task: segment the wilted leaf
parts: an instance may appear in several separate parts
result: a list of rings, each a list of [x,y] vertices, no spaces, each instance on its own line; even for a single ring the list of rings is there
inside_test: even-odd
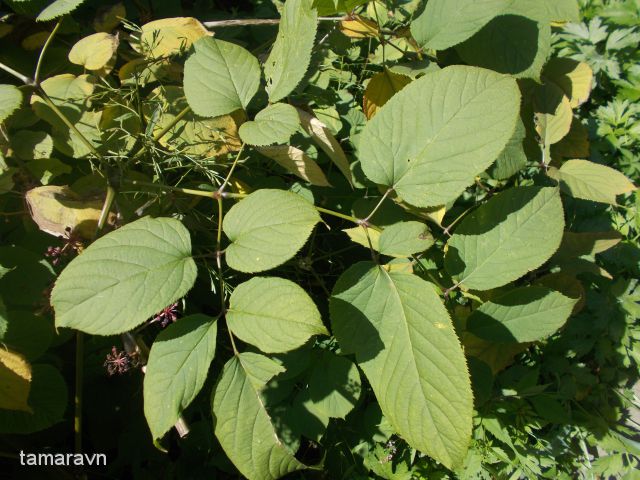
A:
[[[295,147],[284,145],[260,147],[256,149],[262,154],[270,158],[291,173],[316,186],[330,186],[330,185],[324,173],[315,161],[309,157],[301,150]]]

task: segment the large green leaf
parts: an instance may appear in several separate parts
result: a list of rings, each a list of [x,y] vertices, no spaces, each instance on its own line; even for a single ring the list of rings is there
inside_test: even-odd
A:
[[[268,106],[256,114],[254,120],[243,123],[239,130],[239,134],[242,141],[250,145],[259,146],[267,146],[276,143],[280,144],[287,143],[292,135],[296,132],[300,124],[300,119],[296,109],[290,105],[282,103],[277,103]]]
[[[444,50],[466,40],[482,28],[493,18],[501,13],[512,2],[510,0],[430,0],[423,11],[411,24],[411,32],[418,45],[437,50]]]
[[[527,156],[524,149],[523,143],[526,137],[526,130],[522,120],[518,119],[514,132],[512,136],[505,147],[489,170],[490,175],[494,178],[501,180],[507,179],[512,176],[526,166],[527,162]]]
[[[562,191],[576,198],[615,205],[617,195],[633,192],[636,188],[628,178],[618,171],[604,165],[585,160],[569,160],[563,164],[559,170],[550,170],[549,175],[559,180]]]
[[[457,198],[476,176],[490,166],[504,148],[515,129],[520,106],[520,95],[515,79],[479,68],[463,66],[451,66],[413,81],[389,100],[363,130],[359,142],[359,155],[364,173],[370,180],[393,188],[402,199],[411,204],[420,207],[443,205]]]
[[[473,403],[470,382],[463,352],[447,312],[431,284],[411,274],[391,272],[367,262],[361,262],[351,267],[338,279],[329,303],[334,333],[344,353],[355,353],[357,362],[367,376],[385,416],[401,436],[413,447],[429,455],[449,468],[454,468],[463,462],[470,441]]]
[[[226,260],[230,267],[240,271],[250,273],[262,271],[277,267],[294,256],[305,243],[316,223],[320,221],[320,217],[314,206],[298,194],[281,190],[263,189],[251,194],[232,207],[224,218],[223,230],[232,243],[226,248]]]
[[[207,37],[202,37],[193,44],[195,52],[185,61],[184,74],[184,91],[190,107],[196,114],[206,117],[215,117],[227,114],[247,106],[257,91],[260,83],[260,69],[257,58],[244,48],[232,43]]]
[[[22,93],[17,87],[10,85],[0,84],[0,124],[11,115],[20,105],[22,101]]]
[[[217,319],[198,314],[182,318],[177,322],[170,325],[158,335],[151,348],[144,381],[144,410],[147,421],[154,439],[162,437],[176,422],[180,414],[194,399],[204,384],[210,364],[213,359],[216,349]]]
[[[547,16],[551,21],[560,22],[580,22],[580,7],[577,0],[542,0],[541,2],[545,9]]]
[[[542,286],[529,286],[514,289],[489,302],[483,304],[471,314],[467,321],[467,329],[472,333],[480,338],[493,342],[512,342],[521,343],[541,340],[553,333],[564,324],[570,315],[577,300],[567,297],[561,293]]]
[[[302,288],[289,280],[273,277],[256,277],[236,287],[231,297],[227,318],[229,329],[242,340],[256,346],[261,350],[268,353],[283,352],[292,350],[302,345],[313,335],[329,334],[322,322],[321,317],[313,301]]]
[[[474,35],[456,47],[457,53],[468,63],[518,77],[538,79],[544,64],[551,50],[551,31],[546,10],[539,0],[513,0],[501,15],[495,17]]]
[[[215,433],[224,451],[241,473],[250,480],[275,480],[291,472],[306,468],[278,438],[272,421],[260,393],[268,381],[274,376],[284,370],[280,365],[266,357],[252,353],[241,353],[228,361],[214,390],[212,399]]]
[[[368,2],[368,0],[313,0],[313,7],[317,8],[319,15],[333,15],[342,12],[349,12],[358,6],[359,6]]]
[[[68,265],[58,277],[51,295],[51,304],[56,312],[56,326],[74,328],[91,334],[110,335],[121,333],[135,328],[157,312],[186,294],[193,285],[196,277],[196,265],[191,256],[191,243],[189,233],[179,221],[169,218],[155,218],[146,217],[129,224],[98,239]]]
[[[265,76],[267,83],[266,88],[270,102],[277,102],[291,93],[303,78],[309,65],[317,28],[317,12],[312,6],[314,0],[286,0],[282,10],[282,14],[277,37],[270,54],[264,65]]]
[[[544,263],[558,248],[562,239],[564,226],[563,208],[557,188],[530,186],[510,189],[497,195],[462,220],[455,230],[455,234],[450,238],[445,259],[445,268],[457,282],[470,289],[485,290],[495,288],[515,280]]]
[[[56,0],[48,6],[40,13],[36,19],[38,21],[49,21],[61,16],[68,14],[74,10],[86,0]]]

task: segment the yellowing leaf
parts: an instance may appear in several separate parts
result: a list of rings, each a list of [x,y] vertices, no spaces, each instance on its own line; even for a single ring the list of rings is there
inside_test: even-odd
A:
[[[118,4],[107,6],[104,8],[99,9],[94,20],[93,25],[94,29],[98,32],[109,32],[116,28],[120,23],[122,19],[126,18],[126,7],[121,3],[116,3]]]
[[[377,23],[370,19],[365,18],[359,15],[354,15],[349,18],[340,22],[339,28],[342,33],[348,37],[353,38],[377,37],[379,35],[379,31]]]
[[[270,158],[287,170],[292,173],[314,185],[321,186],[331,186],[323,172],[315,161],[306,155],[304,151],[292,146],[282,145],[273,146],[257,147],[257,150],[262,154]]]
[[[543,73],[544,77],[558,86],[565,94],[569,99],[572,107],[577,107],[586,101],[589,97],[591,91],[593,79],[593,72],[588,64],[571,59],[555,57],[550,60],[544,68]]]
[[[150,61],[142,58],[137,58],[128,62],[121,66],[118,72],[118,77],[123,85],[130,84],[138,84],[142,86],[163,79],[178,81],[182,75],[182,66],[176,63],[171,62],[167,59]]]
[[[0,345],[0,409],[16,410],[20,411],[33,412],[27,403],[30,390],[32,375],[30,365],[23,356],[19,354],[6,349]]]
[[[142,26],[140,40],[143,49],[148,56],[156,58],[178,54],[186,50],[198,39],[204,36],[212,35],[197,19],[189,17],[176,17],[174,18],[168,18],[152,21]]]
[[[604,165],[585,160],[569,160],[563,164],[559,170],[549,169],[549,175],[559,181],[562,191],[576,198],[611,204],[616,204],[616,196],[634,191],[636,188],[632,182],[620,172]]]
[[[84,37],[75,44],[70,51],[68,57],[70,62],[84,67],[89,70],[99,70],[105,67],[110,61],[116,52],[119,44],[119,36],[101,32]]]
[[[317,118],[303,110],[298,108],[298,113],[300,117],[300,121],[301,125],[306,132],[314,141],[329,157],[351,184],[352,180],[349,162],[342,148],[327,126]]]
[[[537,88],[535,94],[534,102],[535,112],[536,130],[541,140],[544,145],[551,145],[560,141],[570,130],[573,117],[572,109],[568,98],[558,86],[548,83]]]
[[[349,236],[352,241],[368,249],[372,247],[375,251],[379,251],[379,241],[381,233],[379,231],[369,228],[365,230],[362,226],[358,226],[342,230]]]
[[[363,110],[368,120],[371,119],[377,112],[393,95],[401,90],[411,82],[411,78],[404,75],[395,73],[385,68],[383,72],[378,73],[371,78],[364,93],[363,102]]]
[[[29,190],[26,195],[26,200],[32,218],[41,230],[56,236],[63,236],[67,233],[65,229],[69,229],[83,238],[90,239],[94,237],[104,200],[98,198],[84,199],[71,190],[66,186],[42,186]],[[115,220],[115,213],[108,218],[112,224]]]

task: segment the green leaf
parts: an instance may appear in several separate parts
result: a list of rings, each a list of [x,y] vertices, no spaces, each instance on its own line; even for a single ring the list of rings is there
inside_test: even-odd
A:
[[[554,260],[560,260],[577,257],[586,256],[592,256],[605,251],[617,245],[623,238],[619,232],[613,230],[608,232],[580,232],[580,233],[565,231],[561,244],[554,256]]]
[[[541,3],[544,6],[548,19],[555,22],[572,22],[576,23],[580,21],[581,16],[578,1],[574,0],[542,0]]]
[[[274,376],[284,370],[280,365],[266,357],[252,353],[242,353],[231,358],[226,364],[214,390],[212,400],[215,434],[226,454],[242,474],[250,480],[275,480],[287,474],[307,467],[296,459],[293,454],[278,438],[271,418],[265,407],[261,392],[268,381]]]
[[[313,7],[318,9],[318,15],[333,15],[342,12],[351,12],[355,8],[368,2],[370,0],[313,0]]]
[[[588,99],[591,92],[593,80],[593,72],[590,66],[586,63],[567,58],[553,57],[545,66],[543,72],[543,76],[560,88],[569,99],[571,107],[576,107],[582,104]]]
[[[51,295],[51,302],[56,314],[56,326],[67,327],[98,335],[113,335],[133,329],[161,310],[186,294],[194,284],[196,276],[196,265],[191,256],[191,242],[189,233],[179,221],[171,218],[155,218],[146,217],[133,222],[98,239],[68,265],[58,277]]]
[[[288,142],[290,138],[298,128],[300,124],[300,119],[294,106],[282,103],[277,103],[268,106],[256,114],[254,120],[243,123],[240,127],[239,134],[242,141],[250,145],[259,146],[267,146],[275,143],[282,144]]]
[[[536,0],[513,0],[501,15],[495,17],[474,35],[455,48],[464,61],[468,63],[518,77],[539,79],[542,68],[551,50],[551,30],[544,6]]]
[[[0,84],[0,123],[4,122],[22,103],[22,93],[17,87],[10,85]]]
[[[314,0],[286,0],[282,10],[282,14],[277,37],[270,54],[264,65],[265,76],[267,84],[266,88],[270,102],[277,102],[291,93],[303,79],[309,65],[317,28],[317,11],[311,7]]]
[[[541,340],[552,334],[564,324],[571,314],[577,299],[567,297],[561,293],[542,286],[529,286],[514,289],[489,302],[484,303],[471,314],[467,320],[467,329],[472,333],[482,339],[494,342],[512,342],[521,343]]]
[[[618,171],[604,165],[585,160],[569,160],[563,164],[559,170],[550,170],[548,174],[559,181],[562,191],[575,198],[616,205],[616,196],[632,192],[637,189],[627,177]]]
[[[94,77],[87,75],[81,75],[77,77],[71,74],[62,74],[48,78],[41,83],[41,87],[65,116],[74,124],[78,123],[83,115],[89,107],[90,97],[93,93],[94,89]],[[44,101],[39,95],[35,94],[31,98],[32,107],[36,115],[54,127],[60,130],[68,130],[68,127],[61,121],[59,116]]]
[[[406,222],[400,222],[389,226],[384,229],[379,238],[379,251],[383,254],[395,257],[406,257],[416,253],[421,252],[429,248],[435,242],[427,226],[423,223],[415,221],[408,221]]]
[[[416,42],[423,47],[438,50],[444,50],[465,41],[477,32],[491,20],[505,10],[511,1],[504,0],[430,0],[423,11],[411,24],[411,33]]]
[[[25,310],[9,310],[4,316],[6,319],[6,331],[0,331],[0,341],[5,344],[24,355],[29,361],[33,361],[42,355],[47,349],[51,343],[53,336],[53,327],[50,319],[36,315],[33,312]]]
[[[344,354],[355,353],[357,362],[367,376],[385,416],[397,431],[410,445],[451,468],[461,465],[466,455],[471,435],[473,403],[470,382],[463,352],[446,310],[431,284],[411,274],[389,272],[368,262],[361,262],[351,267],[338,279],[330,300],[330,309],[334,333]]]
[[[499,180],[504,180],[510,178],[527,165],[527,157],[524,148],[523,143],[526,137],[526,130],[522,120],[518,119],[515,129],[511,138],[492,166],[489,171],[492,177]]]
[[[348,359],[326,350],[321,350],[313,367],[311,374],[306,382],[307,388],[301,392],[301,400],[306,408],[321,418],[345,418],[348,413],[352,411],[360,397],[362,389],[360,375],[356,366]]]
[[[11,145],[15,156],[23,160],[46,159],[50,158],[53,151],[53,140],[50,135],[43,131],[20,130],[11,134]]]
[[[217,328],[217,319],[198,314],[185,317],[170,325],[156,337],[151,348],[144,381],[144,412],[154,439],[161,438],[176,422],[180,414],[196,397],[206,380],[209,366],[215,355]]]
[[[476,176],[490,166],[504,148],[514,132],[520,108],[520,95],[515,79],[479,68],[462,66],[451,66],[413,81],[388,101],[365,127],[359,139],[359,155],[365,175],[372,181],[392,188],[405,201],[415,206],[424,207],[443,205],[457,198]]]
[[[282,167],[291,173],[314,185],[326,187],[330,185],[324,173],[317,163],[305,154],[305,152],[298,148],[286,145],[278,145],[274,146],[258,147],[257,150],[263,155],[273,160]]]
[[[232,43],[207,37],[202,37],[193,44],[195,52],[185,61],[184,74],[184,91],[190,107],[196,114],[206,117],[215,117],[231,113],[236,110],[245,109],[258,90],[260,80],[260,69],[257,58],[244,48]]]
[[[64,378],[56,368],[46,364],[37,364],[32,366],[31,387],[29,393],[28,404],[33,412],[15,411],[0,409],[0,433],[7,434],[26,434],[36,432],[52,426],[62,420],[67,404],[68,393]]]
[[[61,16],[68,14],[74,10],[86,0],[56,0],[48,6],[37,16],[36,21],[49,21]]]
[[[223,230],[232,243],[226,248],[226,260],[230,267],[241,272],[253,273],[267,270],[277,267],[293,257],[302,247],[308,238],[316,223],[320,221],[320,216],[313,206],[301,196],[291,192],[269,189],[262,189],[251,194],[232,207],[226,215],[223,222]]]
[[[450,238],[445,258],[445,268],[454,279],[468,289],[487,290],[504,285],[519,278],[528,272],[542,265],[559,248],[564,228],[564,216],[558,188],[529,186],[509,189],[495,196],[463,219],[455,230],[455,234]]]
[[[328,335],[329,333],[323,325],[320,314],[312,299],[307,295],[303,289],[291,281],[275,277],[256,277],[239,285],[231,295],[229,309],[226,316],[229,329],[242,340],[255,346],[267,353],[277,353],[292,350],[302,345],[314,335]]]

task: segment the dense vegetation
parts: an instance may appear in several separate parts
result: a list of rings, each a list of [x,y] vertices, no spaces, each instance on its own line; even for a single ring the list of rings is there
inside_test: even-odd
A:
[[[0,6],[0,466],[15,478],[244,478],[409,479],[640,478],[636,386],[639,370],[640,198],[635,186],[640,173],[640,2],[636,0],[290,0],[127,0],[120,3],[94,0],[2,0]],[[21,466],[18,452],[106,453],[108,466]]]

